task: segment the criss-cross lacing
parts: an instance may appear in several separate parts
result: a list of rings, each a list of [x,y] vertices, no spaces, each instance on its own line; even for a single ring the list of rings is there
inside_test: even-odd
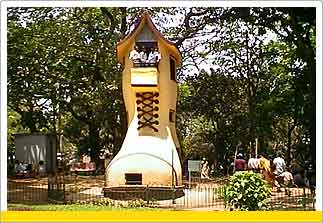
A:
[[[138,128],[136,129],[140,130],[141,128],[148,127],[152,129],[156,132],[158,132],[158,129],[153,125],[158,125],[159,123],[158,119],[159,115],[157,113],[153,113],[159,111],[158,107],[154,106],[155,104],[159,104],[159,100],[155,98],[159,97],[159,93],[157,92],[143,92],[141,93],[136,93],[136,97],[138,98],[136,101],[137,106],[138,116],[137,116],[139,120],[138,123]]]

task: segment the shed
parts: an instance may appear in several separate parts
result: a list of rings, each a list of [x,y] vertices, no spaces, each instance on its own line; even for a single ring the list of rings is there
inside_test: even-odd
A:
[[[56,135],[54,134],[35,133],[31,134],[25,133],[20,134],[15,134],[16,160],[22,161],[29,164],[35,164],[35,165],[39,163],[39,161],[44,161],[45,166],[48,173],[54,172],[56,168],[57,147],[56,146]]]

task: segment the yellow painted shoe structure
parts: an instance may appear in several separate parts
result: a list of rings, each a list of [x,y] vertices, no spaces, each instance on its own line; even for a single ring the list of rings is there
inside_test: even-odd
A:
[[[178,153],[179,144],[175,128],[176,101],[177,97],[176,66],[181,65],[181,56],[179,51],[175,45],[164,38],[156,28],[147,12],[144,12],[141,16],[133,31],[117,45],[117,51],[118,61],[124,66],[122,79],[123,91],[123,96],[127,112],[128,128],[127,133],[119,153],[115,156],[107,167],[106,180],[107,187],[115,187],[129,185],[168,186],[182,186],[182,171],[181,164]],[[161,57],[159,63],[149,64],[145,63],[135,64],[133,60],[129,59],[130,52],[136,47],[148,49],[146,53],[153,48],[157,48]]]

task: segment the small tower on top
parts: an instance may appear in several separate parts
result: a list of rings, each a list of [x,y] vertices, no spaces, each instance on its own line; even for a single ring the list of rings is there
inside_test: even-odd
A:
[[[157,29],[153,23],[148,12],[146,11],[142,13],[138,22],[131,33],[118,43],[117,48],[117,56],[118,60],[123,66],[122,80],[123,96],[127,112],[128,130],[124,141],[122,147],[119,152],[113,159],[107,168],[106,176],[106,184],[111,187],[118,186],[135,185],[182,186],[182,174],[181,163],[177,151],[179,148],[179,142],[176,133],[175,123],[177,92],[176,69],[181,63],[181,55],[177,47],[165,38]]]

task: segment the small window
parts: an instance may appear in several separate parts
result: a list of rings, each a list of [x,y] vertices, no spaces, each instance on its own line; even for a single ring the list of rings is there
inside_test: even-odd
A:
[[[175,122],[175,111],[174,110],[170,110],[169,113],[169,121],[171,122]]]
[[[157,44],[157,42],[136,42],[136,46],[135,46],[134,50],[129,53],[133,52],[133,54],[128,56],[130,57],[133,62],[133,66],[136,67],[158,67],[158,64],[161,57],[160,54]],[[155,59],[153,58],[158,58],[159,59]],[[138,56],[133,56],[136,55]]]
[[[142,185],[142,174],[134,173],[126,173],[125,176],[125,182],[126,180],[125,184],[128,185]]]
[[[175,59],[172,57],[170,57],[170,76],[171,80],[177,81],[176,80],[176,68]]]

